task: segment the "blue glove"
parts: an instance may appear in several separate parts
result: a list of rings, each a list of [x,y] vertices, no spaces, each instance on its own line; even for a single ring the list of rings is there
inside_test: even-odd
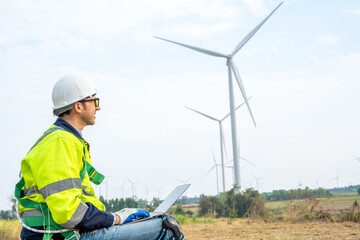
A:
[[[120,223],[118,224],[123,224],[134,221],[135,220],[145,218],[150,216],[150,214],[146,211],[142,209],[134,208],[125,208],[113,214],[120,216]]]

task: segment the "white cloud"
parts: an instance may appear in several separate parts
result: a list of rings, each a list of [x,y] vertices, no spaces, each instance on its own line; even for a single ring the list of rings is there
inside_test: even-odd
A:
[[[339,72],[339,76],[343,79],[351,80],[354,83],[359,84],[360,74],[359,68],[360,56],[360,52],[356,52],[358,53],[353,53],[348,55],[342,56],[338,65]]]
[[[345,12],[356,15],[360,15],[360,6],[350,9],[345,10]]]
[[[3,32],[14,42],[14,39],[20,40],[28,38],[41,39],[51,36],[56,36],[58,32],[63,32],[65,28],[69,33],[77,35],[85,35],[97,38],[112,38],[127,29],[141,30],[135,28],[142,24],[150,23],[152,21],[161,20],[165,25],[170,23],[163,21],[175,19],[180,17],[185,19],[190,18],[202,19],[217,18],[220,20],[229,19],[238,14],[238,8],[231,3],[227,3],[220,0],[211,1],[205,0],[194,1],[187,0],[167,1],[163,0],[149,1],[142,0],[130,1],[116,1],[111,0],[102,2],[94,1],[63,1],[59,2],[35,1],[17,1],[0,11],[1,18],[7,21],[0,21],[0,26]]]
[[[189,36],[194,37],[206,37],[214,35],[228,31],[236,27],[237,25],[235,22],[231,21],[224,21],[226,22],[222,22],[214,24],[198,24],[191,22],[186,23],[181,25],[177,25],[177,27],[175,28],[168,28],[165,30],[167,35],[176,34]]]
[[[336,35],[323,35],[325,36],[318,37],[316,40],[318,43],[323,44],[338,44],[340,41],[340,36]]]
[[[249,8],[250,12],[257,16],[262,16],[268,12],[264,5],[264,4],[263,0],[242,0],[243,3]]]

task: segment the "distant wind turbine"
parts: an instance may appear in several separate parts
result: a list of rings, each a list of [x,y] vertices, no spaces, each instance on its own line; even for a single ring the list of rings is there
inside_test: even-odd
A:
[[[266,177],[257,177],[253,174],[252,174],[255,179],[256,179],[257,191],[260,192],[259,187],[259,181],[265,178]]]
[[[193,111],[210,119],[218,122],[219,123],[220,141],[221,159],[222,172],[223,192],[225,192],[226,191],[225,186],[225,179],[224,154],[224,150],[226,155],[226,150],[224,137],[224,133],[223,129],[222,124],[223,121],[230,116],[230,113],[226,114],[222,119],[218,119],[206,114],[196,110],[186,106],[185,107]],[[245,104],[245,102],[236,107],[235,111]],[[250,97],[248,100],[249,100],[252,98]]]
[[[301,189],[303,185],[301,181],[301,179],[302,178],[298,177],[299,182],[298,183],[298,188]]]
[[[256,165],[250,161],[240,156],[240,155],[239,153],[239,158],[243,160],[249,164],[255,167],[256,167]],[[229,161],[225,163],[228,164],[234,161],[232,160]],[[240,170],[244,168],[246,166],[244,165],[243,165]],[[224,167],[229,167],[233,168],[233,166],[226,166]],[[233,180],[235,178],[234,175],[234,170],[233,173]]]
[[[133,198],[136,198],[136,184],[140,183],[142,181],[138,181],[134,182],[128,178],[126,176],[127,180],[131,183],[132,192],[133,196]]]
[[[280,6],[284,2],[281,2],[271,13],[250,32],[235,48],[230,54],[225,54],[201,48],[181,43],[158,37],[156,38],[176,44],[211,56],[218,57],[226,58],[226,61],[228,69],[229,95],[230,108],[231,116],[232,140],[233,151],[234,167],[234,175],[235,177],[234,182],[234,186],[239,192],[241,189],[240,172],[240,168],[238,154],[237,134],[236,125],[235,107],[234,94],[233,87],[232,74],[234,74],[236,80],[248,109],[255,126],[256,126],[255,120],[253,116],[243,84],[238,71],[234,64],[232,59],[235,55],[252,37],[261,27],[268,19]]]
[[[145,199],[149,199],[149,190],[153,188],[154,187],[148,187],[147,185],[143,184],[142,185],[144,186],[145,190]]]
[[[218,175],[218,171],[217,167],[220,166],[224,167],[222,166],[224,165],[221,165],[216,162],[214,154],[212,152],[214,163],[215,163],[211,168],[205,175],[209,174],[208,173],[215,168],[216,172],[216,177],[217,191],[217,195],[219,195],[219,190]]]
[[[354,159],[352,160],[355,160],[360,161],[360,157],[358,157],[354,155]]]
[[[219,191],[218,176],[218,169],[216,168],[221,167],[222,167],[223,170],[225,167],[228,168],[233,168],[229,166],[225,166],[217,163],[215,158],[214,153],[212,153],[214,162],[215,163],[205,175],[207,175],[209,173],[215,168],[216,172],[216,177],[217,189],[217,193],[219,196]]]
[[[115,190],[119,190],[120,188],[121,192],[121,197],[124,198],[124,190],[126,193],[125,187],[124,187],[126,182],[124,181],[121,187],[117,187],[112,189]]]
[[[185,180],[180,179],[176,179],[179,181],[183,183],[184,184],[188,184],[189,180],[193,177],[191,176]]]
[[[330,181],[335,180],[337,181],[337,188],[339,188],[339,172],[337,168],[337,173],[336,177],[335,177],[331,179],[330,180]]]
[[[240,156],[240,153],[239,155],[240,159],[241,159],[253,166],[256,167],[256,165],[250,161]],[[226,163],[227,164],[231,162],[233,162],[233,160],[231,160]]]

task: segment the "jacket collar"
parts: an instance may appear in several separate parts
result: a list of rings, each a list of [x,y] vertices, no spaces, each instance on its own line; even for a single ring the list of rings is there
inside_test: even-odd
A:
[[[76,136],[76,137],[81,139],[85,141],[81,135],[81,132],[74,127],[70,124],[64,120],[60,118],[57,118],[57,119],[54,124],[55,125],[62,128],[67,131],[71,133]]]

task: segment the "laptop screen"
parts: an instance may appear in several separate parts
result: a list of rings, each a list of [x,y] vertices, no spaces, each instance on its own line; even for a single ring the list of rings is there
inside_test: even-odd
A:
[[[165,213],[187,189],[191,184],[184,184],[186,185],[181,185],[175,188],[166,198],[154,211],[154,213]]]

